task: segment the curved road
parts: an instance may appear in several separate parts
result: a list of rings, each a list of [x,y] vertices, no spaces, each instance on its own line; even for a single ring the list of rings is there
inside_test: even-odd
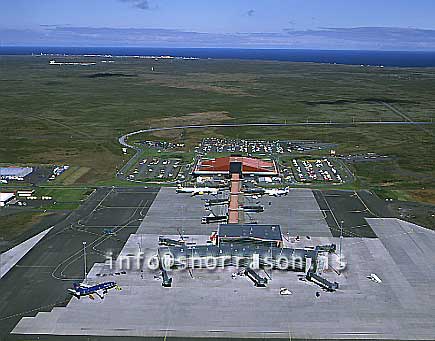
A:
[[[376,125],[433,125],[435,122],[386,121],[385,122],[379,121],[363,121],[359,122],[346,123],[332,122],[315,122],[293,123],[237,123],[217,124],[195,125],[190,125],[169,127],[165,127],[144,129],[128,133],[118,138],[119,143],[124,147],[134,149],[136,152],[134,156],[117,172],[116,177],[126,178],[123,175],[133,164],[140,154],[142,149],[129,144],[126,141],[129,137],[137,134],[171,130],[186,129],[220,128],[231,127],[270,127],[315,126],[353,126]]]
[[[160,131],[183,129],[195,129],[221,127],[219,128],[232,127],[247,127],[251,126],[266,127],[264,126],[273,127],[280,127],[303,126],[347,126],[370,125],[431,125],[435,122],[425,122],[403,121],[368,121],[364,122],[341,123],[337,122],[314,122],[292,123],[238,123],[198,125],[191,125],[168,127],[152,128],[140,130],[123,135],[118,140],[121,145],[137,150],[138,148],[130,145],[124,141],[131,136],[142,133],[146,133]]]

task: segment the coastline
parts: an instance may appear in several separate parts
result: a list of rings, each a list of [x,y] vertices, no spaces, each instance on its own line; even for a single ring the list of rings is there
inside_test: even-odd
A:
[[[83,57],[90,58],[94,57],[161,59],[171,59],[194,60],[198,59],[264,61],[308,63],[335,65],[348,65],[378,67],[422,68],[429,67],[435,67],[435,51],[373,51],[357,50],[317,50],[283,49],[247,49],[225,48],[158,48],[136,47],[64,47],[10,46],[0,46],[0,56],[21,56],[38,55],[58,57]]]

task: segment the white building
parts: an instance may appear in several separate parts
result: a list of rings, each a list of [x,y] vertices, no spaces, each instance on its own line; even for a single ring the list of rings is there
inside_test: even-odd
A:
[[[21,180],[33,172],[33,168],[31,167],[0,167],[0,178],[16,180],[21,179]]]
[[[13,193],[0,193],[0,207],[3,207],[10,201],[15,197],[15,194]]]

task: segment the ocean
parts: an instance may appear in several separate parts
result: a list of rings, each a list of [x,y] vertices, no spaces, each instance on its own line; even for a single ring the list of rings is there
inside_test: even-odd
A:
[[[226,48],[156,48],[134,47],[16,47],[0,46],[0,55],[27,55],[43,53],[50,54],[72,54],[76,55],[93,54],[99,54],[103,55],[108,54],[115,56],[153,56],[168,55],[182,57],[194,57],[204,59],[231,59],[306,62],[334,64],[363,65],[393,67],[435,67],[435,51],[368,51],[346,50],[309,50],[287,49],[248,49]]]

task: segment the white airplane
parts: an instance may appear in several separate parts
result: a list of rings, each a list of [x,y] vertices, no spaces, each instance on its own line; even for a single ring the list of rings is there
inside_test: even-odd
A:
[[[265,189],[265,191],[264,193],[270,196],[274,196],[276,197],[286,195],[290,192],[290,189],[291,188],[287,187],[283,189],[273,188],[275,189]]]
[[[191,193],[192,196],[198,195],[209,194],[215,195],[218,194],[218,188],[202,187],[178,187],[176,190],[177,193]]]
[[[371,276],[367,276],[367,278],[377,283],[382,283],[382,281],[376,274],[372,273],[372,274],[369,275]]]

